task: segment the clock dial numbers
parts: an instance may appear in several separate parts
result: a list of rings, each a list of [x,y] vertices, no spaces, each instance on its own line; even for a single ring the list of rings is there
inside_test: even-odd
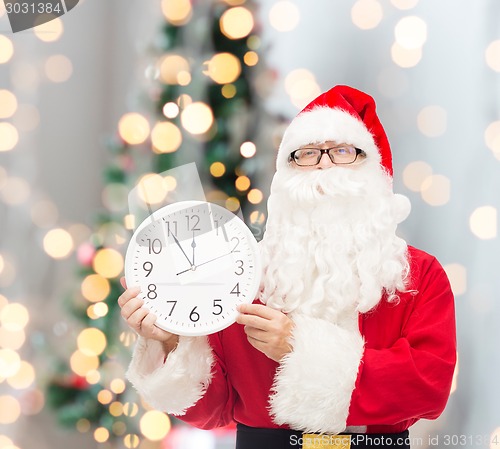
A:
[[[215,315],[219,315],[223,312],[223,308],[221,304],[219,303],[223,300],[221,299],[214,299],[213,302],[213,308],[217,310],[216,311],[212,311],[212,314]]]
[[[166,236],[170,244],[175,243],[174,236],[184,247],[184,241],[191,241],[194,232],[196,236],[212,231],[213,227],[210,216],[210,211],[207,203],[198,206],[185,208],[163,217],[163,220],[166,231]]]
[[[144,261],[143,268],[146,273],[145,277],[148,277],[151,273],[153,269],[153,265],[152,262],[148,261],[146,261],[145,263]]]
[[[174,254],[179,254],[180,257],[174,257],[174,262],[177,268],[176,273],[179,275],[191,271],[195,271],[200,259],[199,255],[200,247],[199,239],[203,235],[212,231],[213,227],[211,220],[208,204],[203,204],[196,207],[189,207],[170,214],[162,218],[165,230],[165,239],[174,249]],[[180,282],[185,283],[191,279],[185,276]]]
[[[167,237],[177,237],[178,231],[178,224],[177,220],[171,220],[173,221],[167,220],[165,221],[166,225],[167,233]]]
[[[158,222],[153,222],[146,226],[137,230],[134,236],[134,242],[136,246],[142,247],[146,248],[147,254],[160,254],[164,247],[164,239],[161,238],[162,236],[160,227]]]
[[[214,225],[217,238],[218,236],[222,236],[226,242],[229,242],[227,233],[225,227],[225,223],[219,224],[219,220],[214,219]]]
[[[198,227],[200,223],[200,216],[195,214],[189,215],[191,214],[187,214],[185,215],[186,221],[186,228],[188,232],[200,232],[202,228]]]
[[[240,252],[240,249],[238,249],[240,243],[240,239],[237,237],[232,237],[231,240],[232,246],[233,244],[231,252]]]
[[[204,210],[200,211],[195,208],[191,208],[185,215],[185,220],[184,224],[191,232],[192,236],[189,241],[192,248],[192,254],[189,261],[189,265],[185,264],[187,257],[183,255],[185,260],[177,265],[179,269],[176,273],[179,278],[180,283],[186,285],[216,276],[231,269],[231,250],[228,243],[229,237],[227,228],[228,222],[228,217],[225,217],[213,210],[209,210],[208,213]],[[205,220],[210,222],[208,225]],[[186,245],[186,254],[188,249]]]
[[[161,224],[157,221],[152,223],[139,232],[134,240],[134,254],[129,256],[127,251],[127,256],[131,260],[127,264],[131,265],[130,270],[132,273],[132,280],[128,279],[129,274],[126,272],[128,285],[140,285],[144,294],[145,298],[153,299],[154,294],[151,292],[159,282],[172,281],[172,277],[169,274],[173,265],[173,257],[171,253],[171,248],[164,243],[166,242]]]
[[[176,305],[177,305],[177,301],[175,300],[168,301],[167,299],[166,303],[168,304],[172,304],[172,306],[169,312],[168,316],[170,317],[172,314],[174,310]]]
[[[198,307],[199,306],[195,306],[192,310],[190,314],[189,315],[189,319],[194,323],[198,322],[200,320],[200,316],[198,312],[196,312],[196,310]]]
[[[163,248],[163,245],[160,239],[156,238],[157,239],[147,239],[148,244],[148,248],[149,254],[160,254]]]
[[[236,260],[236,265],[237,265],[235,273],[236,275],[240,276],[244,274],[244,264],[243,260]]]
[[[238,297],[239,297],[241,292],[240,293],[239,284],[238,282],[231,291],[230,293],[236,295]]]
[[[220,295],[214,299],[204,298],[200,301],[196,303],[183,300],[185,299],[168,299],[164,301],[156,301],[162,294],[155,296],[158,292],[152,289],[153,294],[148,293],[147,297],[154,297],[154,301],[148,301],[146,306],[161,319],[164,325],[171,329],[176,326],[180,327],[180,331],[195,327],[200,324],[203,325],[221,323],[231,317],[236,311],[236,305],[243,302],[234,298],[243,297],[243,293],[238,283],[236,283],[230,292],[224,285],[225,292],[220,288],[214,292]],[[168,295],[169,298],[173,297],[171,290]],[[198,290],[201,294],[202,289],[198,288]]]
[[[154,212],[149,221],[140,226],[127,251],[126,272],[128,285],[138,285],[142,288],[140,296],[144,301],[144,307],[156,315],[158,327],[180,335],[206,335],[223,329],[235,321],[237,315],[236,306],[245,302],[252,302],[259,286],[260,262],[256,243],[251,233],[237,217],[222,207],[208,203],[185,202],[188,206],[166,206],[163,211]]]
[[[146,294],[149,299],[156,299],[158,295],[157,294],[156,290],[157,286],[154,284],[149,284],[148,287],[148,291]]]

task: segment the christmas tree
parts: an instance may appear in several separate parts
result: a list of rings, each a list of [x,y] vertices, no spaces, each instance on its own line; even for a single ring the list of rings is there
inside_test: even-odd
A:
[[[47,388],[47,399],[63,425],[81,432],[92,432],[96,441],[133,448],[148,442],[163,440],[172,422],[162,413],[152,410],[137,397],[124,379],[124,373],[136,336],[121,323],[117,299],[122,292],[119,279],[123,272],[123,256],[134,225],[128,213],[127,193],[136,185],[153,180],[166,170],[190,162],[196,163],[204,188],[207,200],[224,204],[231,212],[240,213],[257,235],[263,224],[264,193],[255,186],[258,173],[262,168],[258,163],[256,138],[258,129],[265,115],[260,108],[259,84],[266,83],[270,75],[259,58],[260,41],[256,19],[256,6],[251,0],[191,0],[164,0],[161,4],[161,12],[165,20],[152,51],[153,61],[147,73],[153,81],[144,101],[144,111],[132,111],[123,115],[118,124],[118,132],[109,145],[113,160],[105,171],[103,198],[106,208],[96,219],[95,230],[89,241],[79,246],[77,254],[79,267],[75,284],[79,287],[70,294],[67,302],[71,315],[82,325],[72,355],[57,361],[57,370]],[[160,183],[169,182],[161,177]]]

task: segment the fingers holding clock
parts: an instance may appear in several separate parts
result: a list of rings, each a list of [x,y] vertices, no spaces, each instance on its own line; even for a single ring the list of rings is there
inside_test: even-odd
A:
[[[143,331],[143,321],[150,312],[146,309],[142,308],[142,300],[140,301],[133,300],[126,305],[136,305],[132,303],[138,302],[137,308],[132,311],[128,316],[126,311],[125,313],[126,306],[122,311],[122,315],[126,321],[129,326],[142,336],[146,336]]]
[[[163,342],[178,338],[176,336],[159,328],[155,325],[157,317],[147,309],[141,307],[143,303],[142,300],[136,302],[133,300],[126,305],[131,304],[131,308],[136,307],[128,317],[124,316],[125,319],[128,325],[133,329],[141,336],[147,339],[151,339]],[[126,307],[122,311],[122,315],[126,315],[129,311],[128,309],[123,311]]]
[[[121,315],[130,327],[136,330],[140,329],[142,320],[149,311],[142,308],[144,301],[135,294],[131,293],[127,290],[119,299],[118,302],[121,308]]]
[[[133,298],[137,297],[137,296],[140,292],[140,287],[133,287],[125,290],[122,294],[118,299],[118,303],[120,307],[122,307],[129,301]],[[122,287],[124,282],[125,284],[124,288],[126,288],[126,283],[124,279],[122,285]],[[119,281],[122,282],[122,280]]]
[[[118,299],[118,303],[121,308],[121,315],[129,327],[135,331],[141,336],[148,339],[153,339],[164,343],[165,349],[167,353],[174,348],[178,340],[178,336],[159,328],[155,325],[157,317],[147,309],[143,308],[144,301],[137,296],[140,292],[140,287],[134,287],[126,290]],[[122,283],[125,288],[127,286]]]
[[[292,350],[289,340],[292,334],[293,324],[292,320],[283,313],[279,311],[263,305],[257,304],[243,304],[238,307],[240,314],[237,319],[238,323],[244,325],[244,329],[250,344],[270,358],[278,362],[282,359],[281,358]]]
[[[237,318],[236,322],[245,326],[245,330],[252,329],[264,331],[268,330],[270,322],[268,323],[269,319],[262,316],[264,311],[259,308],[247,307],[254,305],[242,304],[237,308],[240,314]]]
[[[165,352],[167,353],[174,349],[179,339],[179,336],[171,333],[160,328],[155,325],[157,318],[153,313],[148,313],[143,319],[141,325],[142,337],[153,339],[162,342],[164,345]]]
[[[128,325],[132,327],[143,337],[148,339],[152,339],[160,341],[166,341],[173,335],[162,330],[155,326],[157,318],[155,315],[148,310],[143,308],[139,308],[131,315],[127,321]]]
[[[152,313],[146,310],[146,314],[142,320],[141,325],[141,329],[145,337],[160,340],[159,336],[157,334],[157,330],[160,331],[162,330],[155,326],[155,324],[157,317]],[[146,309],[141,309],[144,310]]]
[[[118,299],[118,303],[121,308],[121,315],[124,319],[129,327],[136,331],[141,335],[142,322],[149,313],[147,309],[142,308],[144,301],[137,296],[140,292],[140,287],[134,287],[126,290]]]

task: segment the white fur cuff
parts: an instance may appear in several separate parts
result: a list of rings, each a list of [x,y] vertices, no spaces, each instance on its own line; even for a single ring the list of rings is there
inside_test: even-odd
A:
[[[352,393],[356,382],[359,365],[363,354],[364,341],[357,329],[347,330],[337,325],[324,320],[297,315],[294,319],[295,326],[292,339],[293,351],[282,360],[274,381],[273,394],[270,399],[271,411],[275,422],[280,425],[287,424],[293,429],[311,432],[339,433],[345,429]]]
[[[164,364],[163,361],[164,355],[161,342],[139,338],[126,376],[144,400],[154,408],[176,415],[182,415],[203,396],[211,380],[211,370],[214,359],[207,337],[180,337],[178,347],[169,354]]]

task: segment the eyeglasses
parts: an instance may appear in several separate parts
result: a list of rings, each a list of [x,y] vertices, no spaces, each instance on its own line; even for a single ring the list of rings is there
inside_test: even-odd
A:
[[[318,165],[324,152],[328,155],[332,163],[337,164],[351,164],[355,162],[359,155],[366,156],[366,152],[351,145],[343,145],[341,146],[326,149],[312,148],[301,148],[294,151],[290,154],[289,159],[290,163],[292,160],[299,166],[313,166]]]

